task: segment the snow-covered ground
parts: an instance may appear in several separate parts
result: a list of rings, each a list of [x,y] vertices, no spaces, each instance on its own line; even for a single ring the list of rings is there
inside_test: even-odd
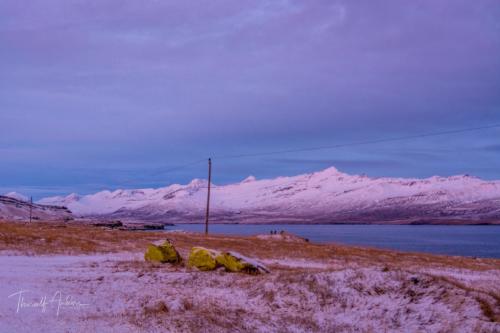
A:
[[[0,333],[23,332],[316,332],[500,332],[500,261],[495,259],[438,256],[329,244],[315,244],[290,235],[257,236],[249,237],[179,232],[140,232],[85,225],[76,222],[23,224],[15,222],[0,222]],[[149,243],[165,241],[166,237],[174,244],[185,262],[193,246],[202,246],[216,250],[237,252],[266,264],[271,273],[254,276],[217,270],[202,273],[185,265],[155,264],[144,261],[143,254]]]
[[[64,255],[28,256],[5,252],[0,257],[0,332],[256,332],[499,332],[500,325],[491,321],[485,315],[478,298],[488,298],[488,294],[479,294],[434,276],[459,277],[465,285],[469,281],[480,288],[482,284],[500,283],[500,271],[458,271],[442,269],[435,272],[383,269],[378,266],[360,266],[354,263],[343,267],[328,261],[310,261],[299,259],[267,260],[273,273],[255,276],[220,271],[200,272],[183,267],[145,263],[139,252],[68,256]]]

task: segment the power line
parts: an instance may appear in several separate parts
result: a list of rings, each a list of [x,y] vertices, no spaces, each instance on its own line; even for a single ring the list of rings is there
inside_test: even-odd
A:
[[[186,168],[193,165],[198,164],[202,162],[206,162],[206,158],[202,159],[200,159],[181,165],[176,166],[171,168],[165,169],[162,168],[158,169],[157,170],[157,171],[149,175],[153,176],[171,172]]]
[[[241,154],[233,155],[224,155],[212,157],[212,160],[231,159],[261,156],[290,153],[311,151],[333,149],[355,146],[391,142],[402,141],[422,138],[439,136],[469,132],[495,128],[500,128],[500,124],[493,124],[484,126],[465,128],[453,130],[434,132],[398,137],[388,138],[360,141],[340,144],[311,147],[299,148],[273,151]],[[186,168],[206,161],[206,158],[203,158],[169,168],[165,169],[161,168],[152,173],[148,173],[148,176],[154,176],[168,173]],[[128,181],[122,182],[122,184],[139,183],[141,182],[137,180],[133,181]]]
[[[261,156],[299,152],[332,149],[354,146],[374,144],[379,143],[401,141],[421,138],[438,136],[468,132],[483,130],[485,129],[500,128],[500,124],[494,124],[494,125],[466,128],[454,130],[426,133],[422,134],[398,137],[383,139],[370,140],[339,144],[302,148],[290,149],[273,151],[256,153],[252,153],[233,155],[214,156],[213,159],[230,159]]]
[[[206,161],[206,159],[199,159],[184,164],[175,166],[170,168],[157,168],[155,172],[149,173],[148,172],[148,177],[158,176],[159,175],[168,173],[186,168]],[[134,180],[122,181],[121,184],[139,184],[143,183],[143,182],[137,179]]]

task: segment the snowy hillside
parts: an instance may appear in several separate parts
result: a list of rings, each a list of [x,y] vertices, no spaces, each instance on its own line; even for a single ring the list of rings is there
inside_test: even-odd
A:
[[[30,212],[30,205],[31,207],[31,213],[33,220],[66,220],[72,218],[72,213],[65,207],[51,205],[31,204],[27,202],[27,198],[16,193],[9,193],[5,195],[0,195],[0,219],[16,220],[25,221],[29,220]]]
[[[260,180],[250,177],[239,183],[221,186],[213,185],[211,205],[213,221],[262,223],[269,222],[297,222],[326,223],[357,222],[363,223],[379,222],[423,223],[455,220],[458,224],[463,219],[487,223],[500,219],[500,181],[485,181],[471,176],[433,177],[425,179],[379,178],[345,174],[332,167],[319,172],[289,177]],[[53,197],[42,199],[37,203],[67,206],[74,214],[84,216],[102,216],[125,219],[158,220],[181,222],[200,222],[205,210],[207,185],[205,180],[196,179],[186,185],[174,184],[164,188],[108,191],[82,196],[74,194],[64,197]]]

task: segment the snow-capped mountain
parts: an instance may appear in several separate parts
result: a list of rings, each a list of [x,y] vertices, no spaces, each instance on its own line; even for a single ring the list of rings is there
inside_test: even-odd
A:
[[[276,222],[291,223],[374,223],[378,222],[409,223],[430,223],[471,221],[477,223],[491,223],[500,220],[500,181],[487,181],[466,175],[447,177],[433,177],[425,179],[381,178],[345,174],[332,167],[323,171],[290,177],[258,180],[251,176],[241,182],[222,186],[212,185],[211,210],[211,221],[262,223]],[[83,196],[74,194],[64,197],[53,197],[42,199],[37,203],[67,206],[73,213],[83,216],[100,216],[133,220],[161,220],[167,222],[202,222],[206,201],[207,184],[205,180],[196,179],[186,185],[173,184],[165,188],[105,191]]]

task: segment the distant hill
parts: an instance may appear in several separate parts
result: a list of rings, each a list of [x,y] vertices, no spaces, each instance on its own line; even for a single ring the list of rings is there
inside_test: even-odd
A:
[[[24,200],[8,196],[0,196],[0,219],[11,220],[22,220],[26,221],[29,220],[30,210],[30,203]],[[72,218],[72,212],[65,207],[52,205],[32,204],[32,216],[34,220],[63,220]]]

